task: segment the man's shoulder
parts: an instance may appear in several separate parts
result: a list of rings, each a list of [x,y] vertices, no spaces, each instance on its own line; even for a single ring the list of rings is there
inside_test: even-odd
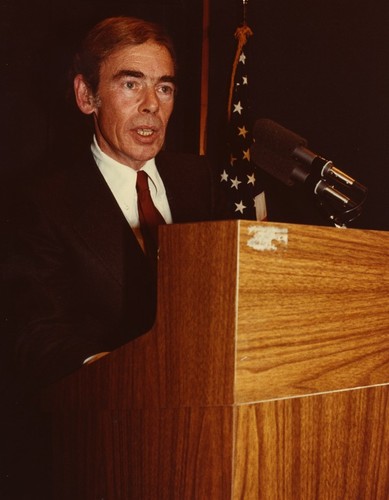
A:
[[[52,165],[43,172],[36,176],[26,187],[26,191],[33,197],[48,197],[57,196],[61,193],[67,193],[69,190],[73,192],[74,187],[79,185],[84,182],[83,179],[88,178],[99,173],[90,150],[83,152],[68,159],[65,163],[61,163],[57,165]]]
[[[98,190],[103,182],[101,175],[95,163],[91,154],[85,154],[74,158],[65,165],[53,166],[31,178],[18,190],[13,204],[19,204],[24,213],[29,210],[33,211],[38,210],[46,214],[47,217],[52,218],[62,214],[66,214],[70,217],[73,212],[78,213],[91,197],[93,192]]]

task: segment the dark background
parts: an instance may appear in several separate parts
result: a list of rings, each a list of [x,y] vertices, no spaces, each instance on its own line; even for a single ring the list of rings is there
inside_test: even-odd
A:
[[[389,229],[388,175],[389,149],[387,138],[389,129],[389,8],[386,2],[364,2],[325,0],[250,0],[246,20],[254,32],[249,44],[251,108],[254,116],[270,118],[307,138],[311,149],[330,159],[341,169],[369,188],[369,195],[362,215],[352,226],[373,229]],[[202,1],[178,0],[88,0],[52,0],[29,2],[21,0],[1,0],[1,59],[2,71],[1,106],[2,128],[0,154],[2,171],[25,182],[41,168],[53,166],[53,151],[59,163],[78,145],[88,140],[87,120],[76,110],[71,98],[67,97],[67,71],[73,53],[83,33],[100,19],[113,15],[134,15],[163,23],[168,27],[176,42],[180,68],[180,88],[167,142],[168,148],[197,152],[199,141],[199,125]],[[242,20],[242,2],[237,0],[212,0],[210,32],[210,74],[208,124],[208,153],[220,168],[225,139],[226,107],[231,67],[235,49],[234,31]],[[276,184],[273,198],[280,209],[273,212],[273,219],[304,223],[311,220],[304,216],[315,210],[308,203],[294,213],[292,205],[300,202],[295,193]]]
[[[250,86],[252,111],[255,117],[270,118],[306,138],[310,149],[333,161],[338,167],[368,187],[369,193],[362,216],[350,225],[372,229],[389,229],[389,176],[388,172],[389,160],[389,3],[382,1],[368,3],[345,0],[250,0],[247,21],[254,33],[248,44],[251,71]],[[212,2],[211,46],[212,52],[211,104],[209,130],[209,147],[213,148],[220,126],[220,112],[227,99],[227,91],[223,91],[221,75],[227,75],[227,54],[233,52],[234,41],[231,36],[240,11],[240,1]],[[273,200],[273,218],[293,222],[320,222],[311,217],[314,208],[285,187],[275,186]]]

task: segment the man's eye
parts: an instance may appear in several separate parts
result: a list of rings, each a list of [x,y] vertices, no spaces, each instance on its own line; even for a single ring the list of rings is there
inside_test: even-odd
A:
[[[132,81],[126,81],[125,83],[125,87],[130,90],[133,90],[137,88],[137,86],[136,82]]]
[[[159,92],[160,92],[165,95],[168,96],[172,95],[174,93],[174,89],[172,86],[168,85],[163,85],[159,87]]]

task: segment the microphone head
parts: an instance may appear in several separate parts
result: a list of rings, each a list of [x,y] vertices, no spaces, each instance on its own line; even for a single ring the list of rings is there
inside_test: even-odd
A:
[[[269,119],[260,119],[255,122],[253,130],[254,141],[250,149],[250,157],[252,161],[262,169],[280,181],[288,186],[293,186],[295,182],[293,174],[296,168],[301,170],[302,166],[293,158],[293,153],[296,148],[307,146],[307,140]]]
[[[259,119],[254,123],[253,136],[257,145],[264,147],[280,154],[291,155],[296,148],[301,146],[306,147],[307,145],[307,140],[269,119]]]

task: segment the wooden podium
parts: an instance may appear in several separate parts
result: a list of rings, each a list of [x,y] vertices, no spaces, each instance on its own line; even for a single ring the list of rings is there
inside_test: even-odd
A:
[[[389,232],[236,221],[165,226],[161,228],[157,319],[153,330],[56,384],[45,393],[44,405],[53,417],[53,461],[55,498],[68,500],[189,499],[299,499],[388,499],[389,486]]]

